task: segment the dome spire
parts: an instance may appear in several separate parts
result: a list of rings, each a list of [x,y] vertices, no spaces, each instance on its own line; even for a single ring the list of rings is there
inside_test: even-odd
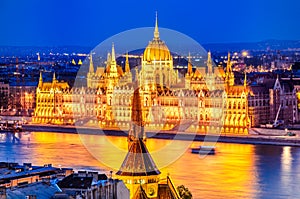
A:
[[[159,35],[158,24],[158,15],[156,11],[156,19],[155,26],[154,37],[155,39],[159,39]]]

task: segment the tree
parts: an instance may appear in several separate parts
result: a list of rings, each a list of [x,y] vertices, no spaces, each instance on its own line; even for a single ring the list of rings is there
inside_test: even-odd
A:
[[[183,185],[181,185],[177,187],[177,190],[179,194],[182,199],[192,199],[192,193],[189,191],[190,190]]]

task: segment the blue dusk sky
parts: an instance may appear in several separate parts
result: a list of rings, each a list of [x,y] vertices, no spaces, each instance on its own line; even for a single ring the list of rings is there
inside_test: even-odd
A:
[[[21,46],[57,46],[72,45],[93,47],[109,37],[126,30],[137,28],[154,26],[155,12],[158,11],[159,19],[159,26],[175,30],[190,36],[201,44],[210,43],[245,42],[254,42],[269,39],[296,40],[300,40],[300,15],[299,17],[300,4],[300,0],[205,0],[185,0],[183,1],[173,0],[64,0],[0,0],[0,22],[1,26],[0,37],[0,45]]]

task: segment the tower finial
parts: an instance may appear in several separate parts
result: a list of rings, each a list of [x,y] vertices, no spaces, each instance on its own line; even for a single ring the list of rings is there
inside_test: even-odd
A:
[[[109,73],[114,77],[117,77],[118,75],[117,69],[117,65],[115,51],[114,43],[112,43],[112,49],[111,60],[109,69]]]
[[[111,62],[115,62],[116,61],[115,56],[115,52],[114,43],[112,43],[112,51],[111,58]]]
[[[129,55],[127,51],[126,56],[125,69],[126,74],[128,72],[130,72],[129,57]]]
[[[228,57],[226,69],[226,72],[229,73],[232,71],[231,64],[230,52],[228,52]]]
[[[156,11],[156,19],[155,26],[154,37],[155,39],[159,39],[159,35],[158,24],[158,15]]]
[[[211,74],[213,73],[213,65],[211,56],[211,52],[209,50],[208,52],[207,65],[208,69],[208,73]]]
[[[189,51],[188,60],[188,74],[191,75],[192,73],[192,68],[191,55]]]
[[[245,71],[244,83],[244,87],[248,86],[247,85],[247,72]]]
[[[90,55],[90,62],[89,71],[90,73],[94,73],[94,67],[93,63],[92,52]]]
[[[40,70],[40,74],[38,87],[42,86],[43,82],[42,73]]]
[[[39,80],[41,83],[43,81],[42,76],[42,71],[40,71],[40,75]]]

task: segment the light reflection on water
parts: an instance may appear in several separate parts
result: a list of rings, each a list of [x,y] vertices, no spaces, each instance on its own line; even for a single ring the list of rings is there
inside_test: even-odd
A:
[[[298,185],[300,181],[300,155],[299,157],[300,148],[268,146],[261,146],[234,144],[217,143],[217,154],[203,158],[198,157],[198,155],[192,154],[187,150],[181,157],[171,164],[164,168],[160,168],[164,176],[170,174],[175,184],[179,185],[183,184],[191,190],[195,198],[295,198],[299,198],[300,192]],[[125,137],[108,137],[92,135],[85,135],[80,137],[76,134],[52,133],[45,133],[41,132],[27,134],[21,133],[14,136],[11,134],[0,134],[0,161],[14,161],[19,163],[30,162],[36,165],[41,165],[51,163],[55,166],[71,167],[77,170],[85,169],[92,170],[100,170],[108,174],[110,169],[97,160],[97,158],[110,163],[114,161],[114,171],[119,168],[126,154],[127,146],[127,142]],[[163,165],[168,158],[168,154],[163,155],[157,155],[158,148],[164,150],[164,146],[176,143],[168,148],[168,153],[179,154],[187,143],[184,141],[178,141],[155,139],[147,139],[147,146],[150,152],[155,152],[151,155],[158,166]],[[108,142],[112,143],[120,149],[117,153],[109,147]],[[88,150],[95,150],[96,158],[91,155]],[[82,143],[82,139],[90,148],[87,150]],[[194,146],[202,144],[199,142],[194,142]]]

